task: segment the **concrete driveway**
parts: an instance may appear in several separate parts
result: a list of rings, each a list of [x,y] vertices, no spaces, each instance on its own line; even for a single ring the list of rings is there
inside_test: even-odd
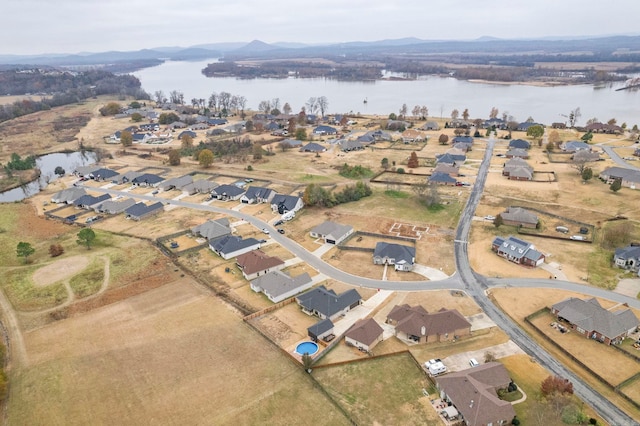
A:
[[[494,358],[498,359],[512,355],[526,353],[510,340],[503,344],[492,346],[479,350],[465,352],[453,355],[443,359],[443,362],[449,371],[460,371],[470,368],[469,361],[471,358],[475,358],[480,364],[483,364],[485,359],[485,354],[489,352],[493,354]]]
[[[412,271],[425,277],[431,280],[442,280],[450,277],[441,270],[423,265],[418,264],[414,264]]]

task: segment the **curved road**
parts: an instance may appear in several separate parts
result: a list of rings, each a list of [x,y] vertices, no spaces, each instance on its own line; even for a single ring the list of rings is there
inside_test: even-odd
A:
[[[247,222],[259,229],[266,228],[270,230],[271,237],[285,248],[326,276],[356,286],[401,291],[410,291],[444,289],[458,289],[465,290],[488,316],[517,344],[530,356],[554,374],[569,379],[573,384],[575,394],[592,406],[610,425],[636,425],[640,424],[610,402],[554,358],[532,339],[514,322],[493,304],[485,292],[491,287],[544,287],[575,291],[596,297],[601,297],[617,301],[640,309],[640,301],[629,297],[589,286],[565,281],[538,279],[495,279],[482,276],[471,269],[468,258],[467,241],[474,213],[482,195],[496,139],[488,139],[484,160],[479,169],[476,181],[460,218],[454,243],[454,252],[457,273],[447,279],[435,281],[383,281],[356,276],[335,268],[311,253],[294,241],[276,232],[275,228],[264,221],[242,212],[214,206],[169,199],[161,201],[165,204],[229,215]],[[144,200],[159,201],[152,195],[132,195],[127,192],[104,188],[86,187],[93,191],[125,196]]]

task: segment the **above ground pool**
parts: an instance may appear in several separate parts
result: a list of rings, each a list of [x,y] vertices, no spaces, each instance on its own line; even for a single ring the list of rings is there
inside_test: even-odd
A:
[[[299,343],[296,347],[295,352],[300,355],[304,355],[305,353],[309,355],[311,355],[315,354],[318,350],[318,345],[315,343],[310,341],[306,341],[306,342]]]

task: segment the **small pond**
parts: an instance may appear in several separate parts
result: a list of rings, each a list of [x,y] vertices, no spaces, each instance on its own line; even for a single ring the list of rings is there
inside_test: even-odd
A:
[[[58,178],[53,171],[59,166],[63,168],[67,174],[71,173],[77,168],[81,166],[85,166],[96,162],[96,154],[90,151],[83,152],[57,153],[44,155],[37,158],[36,162],[36,166],[41,172],[40,178],[36,180],[16,188],[0,193],[0,202],[11,202],[20,201],[36,194],[45,188],[51,182]]]

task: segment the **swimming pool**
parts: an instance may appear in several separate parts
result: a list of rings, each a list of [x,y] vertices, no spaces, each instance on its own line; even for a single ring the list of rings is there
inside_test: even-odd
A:
[[[310,341],[306,341],[306,342],[299,343],[296,347],[295,352],[300,355],[304,355],[305,353],[309,355],[311,355],[315,354],[318,350],[318,345],[315,343]]]

